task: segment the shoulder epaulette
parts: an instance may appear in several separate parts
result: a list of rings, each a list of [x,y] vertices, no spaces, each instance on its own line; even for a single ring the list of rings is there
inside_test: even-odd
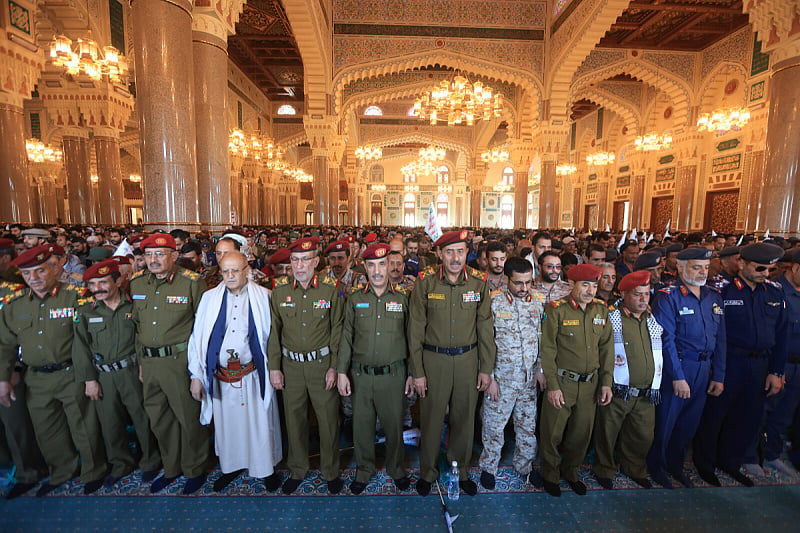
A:
[[[424,279],[426,275],[427,276],[432,274],[436,272],[436,268],[433,266],[429,266],[424,269],[418,273],[419,280],[420,279]]]
[[[398,284],[399,285],[393,285],[394,290],[399,293],[404,295],[408,295],[411,291],[409,289]]]
[[[283,286],[288,285],[289,281],[289,277],[287,276],[279,276],[281,277],[274,278],[273,281],[273,288],[277,288]]]
[[[609,307],[609,303],[604,300],[596,298],[593,298],[593,303],[596,303],[601,304],[606,307]]]
[[[89,293],[88,289],[84,287],[82,287],[67,283],[67,284],[64,285],[64,288],[71,291],[75,293],[80,297],[81,297]]]
[[[488,274],[472,267],[467,266],[466,268],[468,273],[473,277],[480,280],[485,281],[488,279]]]
[[[338,287],[339,281],[338,279],[330,277],[331,276],[323,275],[320,281],[324,284],[335,287]]]
[[[554,300],[549,303],[554,307],[557,307],[563,303],[563,301],[561,300]]]
[[[349,288],[351,289],[349,289],[348,293],[351,294],[363,290],[365,286],[363,283],[358,283]]]
[[[2,303],[7,304],[25,295],[27,291],[24,287],[10,294],[3,298]]]
[[[136,272],[134,272],[131,276],[130,280],[136,279],[141,276],[145,274],[148,271],[145,269],[143,269]]]
[[[2,281],[0,284],[0,289],[5,289],[11,292],[15,292],[24,288],[25,288],[25,285],[6,281]]]
[[[181,268],[182,269],[178,269],[178,273],[185,278],[189,279],[193,281],[200,279],[200,274],[187,269]]]
[[[768,279],[766,280],[765,281],[765,285],[766,284],[780,290],[781,288],[782,290],[782,286],[779,282]]]
[[[617,308],[613,305],[608,305],[608,310],[611,312],[615,311]]]
[[[661,292],[666,294],[670,294],[671,292],[672,286],[668,286],[658,290],[658,292]]]
[[[94,304],[95,300],[94,296],[90,296],[83,298],[79,298],[77,302],[78,307],[81,307],[90,304]]]

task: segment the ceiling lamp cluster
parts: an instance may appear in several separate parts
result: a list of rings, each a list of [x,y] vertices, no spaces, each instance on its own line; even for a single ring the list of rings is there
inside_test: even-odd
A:
[[[452,192],[452,186],[448,185],[439,185],[437,188],[439,194],[448,194]]]
[[[369,189],[373,192],[384,192],[387,190],[386,185],[380,184],[371,184]]]
[[[308,183],[313,182],[313,175],[310,175],[301,169],[296,167],[288,167],[283,170],[284,175],[288,176],[296,180],[301,183]]]
[[[653,131],[642,136],[637,137],[634,142],[635,149],[641,151],[656,151],[668,149],[672,147],[673,140],[672,135],[668,132],[662,134],[658,134]]]
[[[512,188],[512,186],[504,182],[501,182],[496,184],[493,188],[494,191],[500,193],[510,192]]]
[[[605,166],[614,163],[615,159],[614,153],[608,152],[596,152],[591,154],[586,157],[586,162],[591,166]]]
[[[269,169],[283,170],[287,167],[287,163],[283,159],[284,151],[273,139],[256,135],[252,135],[248,138],[241,130],[234,129],[229,136],[229,151],[232,155],[241,157],[245,159],[250,158],[262,163]]]
[[[494,92],[490,87],[484,85],[479,81],[471,82],[465,77],[459,74],[452,81],[444,80],[415,100],[412,111],[413,115],[420,119],[429,121],[431,125],[436,125],[440,121],[446,121],[448,126],[463,124],[470,126],[477,120],[485,120],[502,115],[502,102],[499,94]]]
[[[429,161],[418,159],[408,164],[401,167],[401,172],[407,181],[416,181],[417,177],[426,175],[430,175],[436,172],[436,167]]]
[[[698,131],[715,132],[719,134],[723,134],[732,131],[739,131],[746,125],[750,118],[750,112],[748,107],[735,107],[727,109],[717,109],[710,113],[704,113],[698,118],[697,125]]]
[[[364,145],[356,148],[354,154],[355,152],[355,157],[361,161],[377,160],[382,157],[382,149],[379,147],[371,145]]]
[[[113,46],[100,47],[96,42],[90,39],[78,39],[74,42],[64,35],[56,35],[50,45],[50,59],[53,65],[64,68],[67,74],[75,76],[82,74],[94,80],[98,81],[106,77],[110,80],[117,83],[124,83],[129,73],[128,63],[125,57]]]
[[[60,162],[63,158],[63,154],[62,150],[45,144],[37,139],[34,138],[26,140],[26,148],[28,159],[32,162],[36,163],[53,162]]]
[[[482,161],[487,163],[508,162],[510,155],[508,150],[503,149],[493,148],[488,150],[483,151],[480,156]]]
[[[419,191],[419,186],[415,185],[405,185],[404,190],[407,193],[418,193]]]
[[[556,176],[568,176],[576,173],[578,168],[574,165],[568,164],[561,165],[556,165]]]
[[[446,150],[447,149],[430,145],[426,147],[419,150],[419,159],[423,161],[433,162],[445,160],[444,159],[446,155]]]

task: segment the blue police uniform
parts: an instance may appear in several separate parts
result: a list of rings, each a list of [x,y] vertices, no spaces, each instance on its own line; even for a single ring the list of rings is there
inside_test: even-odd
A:
[[[768,373],[783,375],[786,358],[788,323],[783,292],[780,285],[768,280],[752,289],[738,275],[722,289],[727,337],[727,354],[724,390],[720,396],[708,398],[701,421],[701,429],[695,437],[693,455],[695,464],[701,473],[713,473],[716,466],[729,473],[738,473],[749,447],[755,439],[763,418],[766,396],[764,386]]]
[[[708,285],[720,291],[728,284],[733,280],[733,276],[726,271],[723,270],[711,278],[707,281],[707,285]]]
[[[785,373],[786,383],[784,389],[778,394],[767,399],[766,433],[767,437],[764,455],[764,461],[772,461],[778,459],[783,449],[783,440],[781,436],[790,425],[800,430],[800,361],[800,293],[795,289],[784,275],[779,278],[786,304],[789,334],[787,342],[787,359],[785,367]],[[800,464],[800,443],[794,445],[789,458],[795,465]]]
[[[662,402],[657,409],[654,441],[648,457],[648,467],[653,477],[665,477],[664,472],[681,473],[686,451],[696,431],[705,405],[709,380],[723,382],[725,375],[725,325],[722,302],[719,292],[706,286],[701,287],[699,300],[681,280],[655,293],[652,306],[655,318],[664,328],[662,339],[664,358],[664,377],[661,387]],[[675,396],[672,381],[687,380],[691,393],[687,400]]]

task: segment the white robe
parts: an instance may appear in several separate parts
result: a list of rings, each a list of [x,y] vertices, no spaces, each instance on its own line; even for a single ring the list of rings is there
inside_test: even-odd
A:
[[[206,394],[202,402],[200,421],[205,426],[215,419],[215,446],[223,474],[246,468],[251,477],[265,477],[273,474],[274,466],[282,459],[282,450],[278,410],[274,390],[265,375],[266,392],[262,402],[257,370],[235,385],[214,380],[212,397]],[[220,354],[219,366],[227,366],[228,348],[238,352],[243,366],[252,360],[248,340],[248,310],[252,310],[260,348],[265,358],[265,371],[267,371],[267,341],[270,330],[269,291],[250,281],[240,298],[247,298],[243,305],[236,306],[237,297],[229,292],[226,304],[226,331]],[[188,354],[189,371],[193,379],[199,379],[207,391],[207,350],[211,332],[219,314],[223,296],[227,289],[223,283],[203,295],[198,310],[193,331],[189,341]]]

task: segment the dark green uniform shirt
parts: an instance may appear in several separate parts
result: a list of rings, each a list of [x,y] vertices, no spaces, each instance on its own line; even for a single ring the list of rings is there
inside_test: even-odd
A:
[[[9,381],[14,366],[18,358],[18,347],[22,348],[22,359],[25,364],[31,366],[42,366],[66,363],[72,359],[74,310],[85,302],[85,289],[58,282],[43,298],[39,298],[28,288],[20,290],[5,298],[5,303],[0,311],[0,381]],[[86,381],[94,379],[93,368],[88,360],[73,360],[77,381]]]
[[[606,303],[598,298],[586,305],[585,312],[570,295],[565,298],[552,302],[546,306],[540,346],[540,356],[542,368],[547,384],[548,391],[560,390],[557,375],[557,369],[564,369],[578,373],[588,373],[598,370],[600,386],[612,387],[613,379],[614,356],[612,328],[608,318],[608,308]]]
[[[104,302],[94,301],[80,307],[77,311],[74,330],[75,338],[73,349],[73,355],[79,354],[98,364],[106,364],[120,361],[127,358],[135,352],[135,325],[132,319],[133,313],[133,302],[127,294],[122,294],[120,303],[115,310],[111,310]]]
[[[408,290],[390,283],[382,295],[378,296],[369,283],[365,285],[357,285],[351,289],[345,305],[345,310],[339,354],[338,373],[348,373],[351,361],[364,365],[382,366],[407,359],[406,331],[408,312]]]
[[[479,373],[490,374],[494,367],[496,352],[493,317],[491,309],[491,300],[485,274],[468,266],[459,276],[456,284],[450,284],[441,266],[428,268],[420,274],[411,295],[408,335],[409,350],[412,362],[411,370],[415,378],[425,377],[422,359],[423,343],[439,347],[462,347],[478,343]]]
[[[620,314],[622,325],[622,330],[625,352],[627,357],[630,380],[630,386],[638,388],[647,388],[651,386],[655,369],[650,334],[647,324],[647,320],[650,315],[649,311],[644,311],[638,319],[623,306],[620,306]]]
[[[268,342],[268,360],[269,370],[281,370],[282,347],[294,352],[307,353],[329,346],[331,356],[329,368],[338,369],[338,352],[341,339],[344,308],[344,299],[339,297],[338,284],[336,280],[327,276],[315,275],[305,290],[293,277],[285,276],[275,279],[273,283],[273,291],[270,305],[272,318],[270,336]]]
[[[137,348],[144,346],[156,348],[175,345],[187,342],[192,331],[196,311],[202,295],[206,289],[206,284],[199,274],[173,265],[172,270],[166,278],[160,280],[153,274],[146,270],[134,274],[131,280],[131,298],[133,302],[133,319],[137,327]]]

